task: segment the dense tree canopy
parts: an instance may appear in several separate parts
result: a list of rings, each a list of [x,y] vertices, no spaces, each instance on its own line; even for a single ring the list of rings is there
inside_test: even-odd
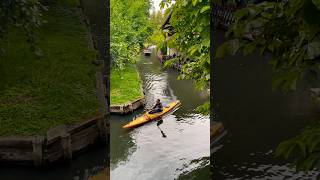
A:
[[[169,23],[173,26],[175,32],[168,42],[169,47],[173,47],[176,48],[181,56],[179,60],[186,63],[182,66],[180,78],[192,79],[196,81],[196,86],[200,89],[207,87],[209,87],[210,81],[210,0],[176,0],[173,4],[171,0],[166,1],[162,1],[161,6],[163,7],[166,5],[171,8],[167,11],[172,10],[173,12]]]
[[[112,67],[115,68],[120,69],[124,68],[125,64],[130,62],[134,62],[134,58],[141,49],[145,41],[153,31],[152,26],[149,20],[149,9],[151,8],[151,4],[149,0],[125,0],[121,1],[115,0],[111,0],[110,3],[111,12],[110,14],[111,44],[111,59]]]
[[[274,79],[273,83],[274,87],[280,87],[286,90],[293,90],[297,87],[297,82],[308,74],[312,74],[316,75],[319,70],[320,40],[320,13],[319,0],[290,0],[292,1],[268,2],[267,1],[257,4],[250,4],[245,8],[240,9],[235,13],[236,21],[231,27],[227,33],[231,39],[222,45],[217,49],[216,56],[218,58],[226,54],[234,54],[241,52],[246,55],[258,49],[261,54],[269,51],[272,55],[272,59],[270,60],[274,70]]]
[[[271,54],[270,64],[272,65],[274,77],[273,82],[274,87],[279,87],[286,91],[295,90],[299,82],[303,79],[310,78],[308,80],[319,81],[320,63],[320,0],[285,0],[281,1],[267,1],[257,4],[249,4],[245,7],[235,12],[236,21],[230,28],[227,33],[230,39],[219,47],[216,52],[216,57],[219,58],[227,54],[236,54],[241,52],[245,55],[258,51],[260,54],[269,53]],[[320,124],[316,123],[307,128],[299,135],[291,139],[280,144],[277,150],[276,155],[295,160],[298,169],[310,170],[316,167],[320,167]]]
[[[8,32],[10,28],[15,27],[23,29],[26,34],[27,40],[30,44],[33,51],[35,51],[34,30],[40,26],[43,22],[41,18],[42,14],[41,12],[47,8],[41,4],[38,0],[1,0],[0,5],[0,53],[4,51],[3,47],[3,43],[7,40],[6,37]]]
[[[163,8],[168,7],[165,14],[168,15],[172,10],[172,14],[170,20],[170,25],[174,28],[174,33],[166,43],[170,48],[175,48],[179,53],[179,57],[167,61],[165,65],[170,66],[174,62],[178,61],[183,64],[178,79],[191,79],[195,81],[196,87],[200,90],[210,87],[210,4],[211,0],[163,0],[160,5]],[[209,114],[210,103],[209,101],[196,109],[203,114]]]

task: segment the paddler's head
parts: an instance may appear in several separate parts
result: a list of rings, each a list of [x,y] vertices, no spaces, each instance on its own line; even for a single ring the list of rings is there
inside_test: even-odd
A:
[[[160,103],[160,99],[156,99],[158,100],[155,102]]]

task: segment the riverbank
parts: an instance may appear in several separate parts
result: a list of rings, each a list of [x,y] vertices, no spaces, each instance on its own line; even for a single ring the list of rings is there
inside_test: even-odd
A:
[[[43,135],[51,128],[63,124],[69,124],[81,121],[97,114],[98,108],[94,82],[96,68],[90,62],[95,59],[96,53],[90,47],[88,43],[88,32],[85,25],[79,17],[78,0],[68,0],[49,4],[49,10],[44,13],[44,18],[47,22],[35,33],[37,38],[38,45],[42,52],[42,56],[37,56],[29,50],[29,46],[25,41],[23,32],[13,29],[10,33],[8,38],[9,42],[6,47],[6,52],[0,60],[0,114],[1,118],[0,125],[0,136],[17,135]]]
[[[129,64],[122,70],[111,70],[110,85],[110,102],[111,106],[119,105],[134,101],[143,97],[143,93],[141,89],[141,81],[139,75],[137,71],[137,67],[133,64]]]

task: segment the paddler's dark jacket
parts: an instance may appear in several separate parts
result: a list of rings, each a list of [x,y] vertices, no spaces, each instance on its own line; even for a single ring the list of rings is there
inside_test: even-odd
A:
[[[154,109],[162,109],[163,107],[160,101],[158,104],[157,102],[153,108]]]

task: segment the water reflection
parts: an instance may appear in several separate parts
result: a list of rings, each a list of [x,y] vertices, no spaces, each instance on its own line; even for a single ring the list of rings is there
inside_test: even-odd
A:
[[[159,126],[163,123],[163,119],[161,117],[161,119],[157,121],[157,126],[160,131],[162,135],[162,137],[166,138],[167,136],[166,135]]]
[[[302,172],[298,172],[282,159],[275,159],[273,151],[279,143],[298,134],[302,129],[313,121],[320,114],[315,114],[308,95],[305,91],[298,91],[293,93],[285,94],[279,91],[272,90],[271,68],[268,65],[268,58],[256,55],[246,56],[238,56],[228,56],[223,59],[216,62],[216,70],[215,93],[217,100],[217,110],[220,119],[228,131],[228,133],[216,147],[213,156],[213,175],[215,179],[316,179],[318,172],[312,172],[308,174]],[[215,42],[222,42],[223,32],[216,32],[215,37]]]
[[[63,180],[87,180],[91,176],[97,174],[109,164],[109,161],[107,155],[107,150],[104,144],[102,147],[96,147],[86,153],[82,154],[78,157],[74,157],[71,163],[65,163],[53,166],[39,168],[35,167],[21,166],[10,166],[8,165],[0,167],[0,179],[3,180],[58,180],[56,179]]]

